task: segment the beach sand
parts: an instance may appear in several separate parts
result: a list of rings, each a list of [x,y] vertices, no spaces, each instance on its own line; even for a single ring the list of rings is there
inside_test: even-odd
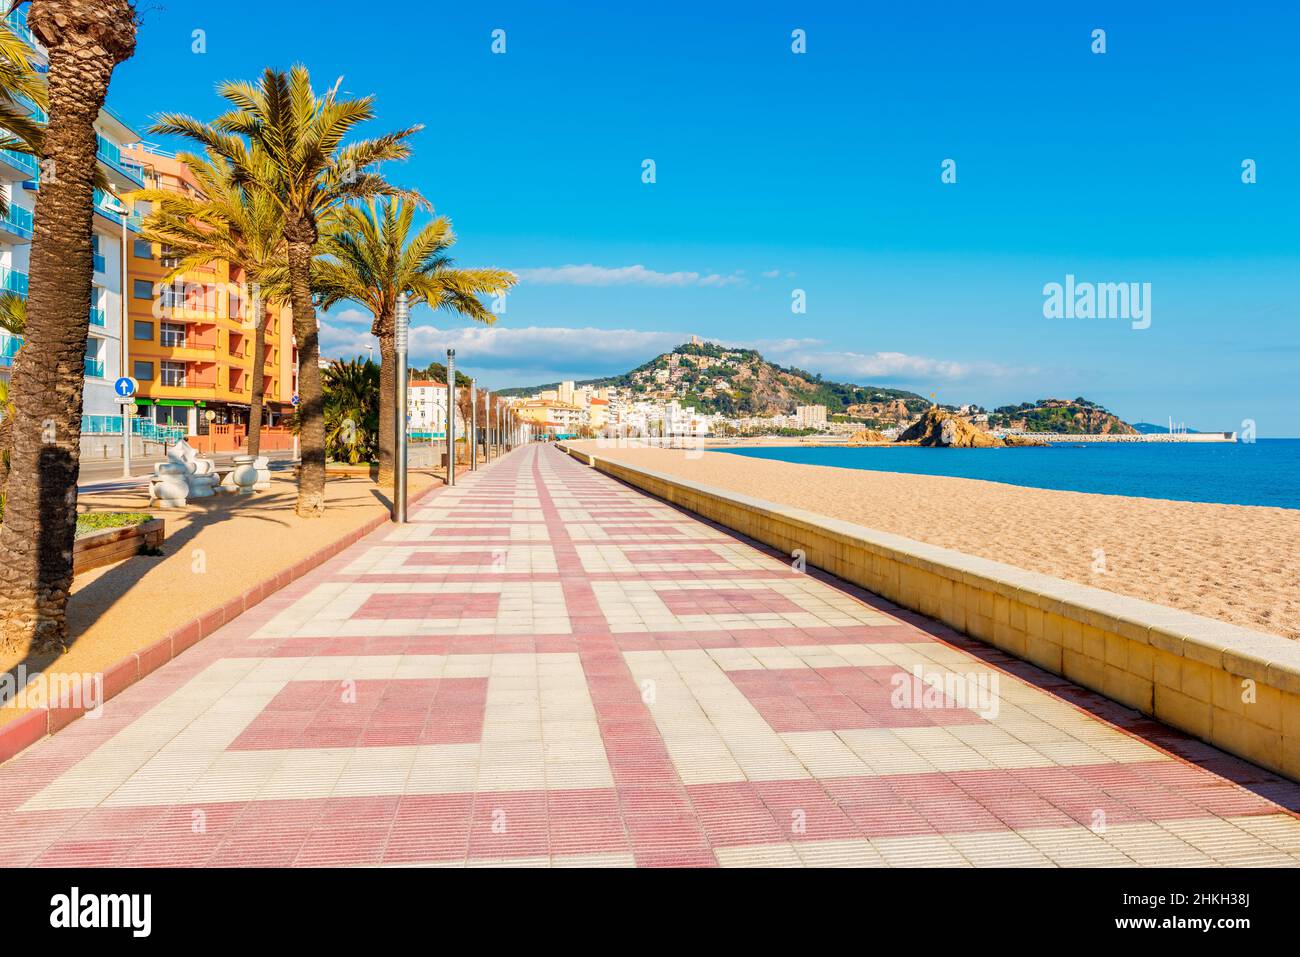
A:
[[[600,449],[589,443],[598,456],[819,513],[969,554],[1300,640],[1300,510],[1183,502],[1027,488],[977,480],[880,472],[795,464],[709,452],[637,448]],[[934,454],[964,454],[960,451],[936,450]]]

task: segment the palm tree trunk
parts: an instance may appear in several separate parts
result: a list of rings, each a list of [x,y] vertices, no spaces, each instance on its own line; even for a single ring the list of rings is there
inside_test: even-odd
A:
[[[247,454],[257,457],[260,452],[260,434],[262,425],[265,387],[264,369],[266,346],[266,332],[265,309],[259,300],[255,300],[256,315],[255,320],[253,374],[247,447]]]
[[[391,333],[379,337],[381,359],[378,446],[378,483],[381,488],[389,489],[394,486],[396,429],[395,421],[396,381],[396,355],[395,336]]]
[[[319,365],[319,329],[310,290],[310,269],[315,243],[301,238],[311,227],[300,226],[287,242],[292,315],[298,354],[298,370],[300,465],[296,512],[303,517],[318,517],[323,514],[325,501],[325,440],[322,381]]]
[[[12,441],[13,412],[6,399],[4,408],[2,412],[3,417],[0,421],[0,507],[2,505],[9,474],[10,452]]]
[[[25,342],[15,361],[11,385],[14,414],[11,471],[0,538],[0,643],[10,648],[29,643],[40,651],[67,645],[66,605],[72,581],[85,357],[92,283],[93,186],[97,147],[94,125],[104,102],[114,67],[134,53],[135,13],[128,0],[34,0],[28,23],[49,51],[49,121],[42,154],[47,167],[36,202]]]

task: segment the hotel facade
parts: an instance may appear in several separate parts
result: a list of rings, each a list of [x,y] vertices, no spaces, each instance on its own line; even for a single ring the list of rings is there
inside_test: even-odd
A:
[[[171,250],[134,236],[127,251],[127,374],[137,381],[137,415],[159,428],[185,429],[185,435],[206,438],[214,427],[232,426],[247,431],[254,378],[255,319],[251,313],[253,291],[242,272],[217,262],[185,273],[173,281],[164,281],[178,263]],[[296,356],[288,307],[264,308],[265,340],[263,425],[277,428],[292,411],[292,397],[296,391]],[[200,196],[199,186],[189,168],[172,154],[145,144],[135,144],[126,151],[148,187]],[[150,212],[146,204],[136,203],[133,213],[141,219]]]

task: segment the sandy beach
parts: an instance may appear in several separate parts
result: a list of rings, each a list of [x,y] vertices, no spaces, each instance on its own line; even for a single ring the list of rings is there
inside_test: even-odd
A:
[[[1300,640],[1300,510],[1195,503],[1034,489],[976,480],[878,472],[786,463],[731,455],[646,448],[591,449],[600,456],[772,501],[787,504],[958,551]]]

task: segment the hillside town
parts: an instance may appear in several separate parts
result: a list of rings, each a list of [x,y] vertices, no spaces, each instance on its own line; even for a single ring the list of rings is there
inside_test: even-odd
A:
[[[710,436],[757,435],[790,433],[813,434],[847,434],[855,428],[849,421],[831,421],[826,405],[798,405],[785,415],[730,416],[705,411],[692,405],[689,399],[650,397],[635,394],[630,388],[577,386],[571,380],[513,403],[513,408],[521,419],[559,437],[619,437],[640,436],[700,438]]]

